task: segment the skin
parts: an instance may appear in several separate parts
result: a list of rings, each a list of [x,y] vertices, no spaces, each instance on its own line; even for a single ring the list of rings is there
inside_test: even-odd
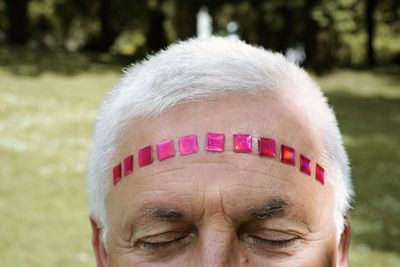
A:
[[[336,239],[336,228],[333,216],[334,202],[332,186],[328,181],[323,185],[315,180],[314,166],[316,161],[320,161],[321,139],[308,122],[312,120],[304,115],[299,108],[291,103],[267,94],[252,96],[231,93],[190,103],[180,104],[151,119],[138,119],[133,121],[122,137],[119,146],[122,158],[143,146],[171,138],[177,142],[178,137],[197,133],[200,150],[197,154],[181,156],[178,151],[175,157],[162,161],[154,160],[153,164],[143,167],[134,166],[135,170],[111,190],[107,198],[107,220],[109,227],[107,252],[100,241],[100,231],[95,220],[91,218],[93,233],[93,244],[98,266],[346,266],[351,227],[347,224],[340,240]],[[253,152],[249,154],[233,153],[232,148],[232,137],[233,133],[247,133],[257,136],[274,138],[277,143],[277,158],[263,158],[257,155],[257,142],[253,139]],[[225,151],[221,153],[204,152],[204,137],[207,132],[226,133]],[[281,143],[294,147],[296,151],[296,167],[279,162],[279,147]],[[312,159],[313,167],[310,177],[298,171],[300,152]]]

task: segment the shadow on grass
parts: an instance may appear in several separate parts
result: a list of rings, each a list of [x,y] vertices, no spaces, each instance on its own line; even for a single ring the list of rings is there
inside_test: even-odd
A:
[[[335,108],[341,129],[345,137],[345,144],[351,160],[353,181],[356,193],[354,208],[351,213],[351,219],[353,223],[353,236],[355,243],[363,243],[371,248],[397,252],[400,245],[400,163],[400,98],[389,99],[380,97],[358,97],[343,93],[328,94],[331,105]]]
[[[50,51],[35,49],[28,49],[24,47],[0,47],[0,66],[11,73],[18,76],[38,76],[46,72],[50,72],[65,75],[74,75],[88,71],[96,73],[113,70],[119,71],[124,67],[141,59],[131,56],[115,56],[105,53],[69,53],[61,50],[59,51]]]

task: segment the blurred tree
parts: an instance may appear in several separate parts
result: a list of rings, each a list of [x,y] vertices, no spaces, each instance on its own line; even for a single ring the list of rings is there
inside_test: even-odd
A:
[[[304,8],[302,10],[302,18],[304,22],[303,26],[302,33],[299,39],[301,40],[304,45],[304,49],[306,56],[304,64],[309,67],[314,68],[318,67],[318,62],[317,58],[318,52],[317,46],[318,46],[317,40],[318,42],[319,25],[313,16],[313,10],[320,4],[321,0],[310,0],[305,2]]]
[[[114,42],[118,34],[116,30],[113,26],[112,24],[112,20],[115,19],[115,14],[113,11],[111,4],[111,0],[99,0],[98,11],[98,15],[100,19],[100,36],[99,49],[103,51],[109,51],[109,49]]]
[[[315,42],[306,43],[302,43],[305,34],[315,37],[318,32],[317,21],[309,19],[314,23],[315,28],[305,31],[304,27],[313,26],[311,22],[307,24],[305,18],[311,14],[313,9],[316,4],[312,3],[317,1],[311,1],[307,8],[304,3],[309,3],[309,1],[301,0],[288,1],[282,0],[271,1],[259,0],[253,0],[251,1],[230,1],[230,3],[224,3],[218,7],[213,13],[216,18],[216,29],[222,34],[226,25],[230,21],[236,21],[239,25],[237,33],[240,37],[250,43],[259,45],[272,50],[284,52],[291,47],[310,44],[310,51],[314,51],[313,47]]]
[[[367,40],[367,48],[366,46],[367,54],[367,59],[366,61],[369,66],[374,66],[376,62],[375,61],[375,52],[373,42],[374,42],[375,32],[375,25],[374,16],[377,4],[377,0],[366,0],[365,7],[366,32],[368,37]]]
[[[164,29],[165,15],[164,11],[162,10],[162,6],[165,0],[156,0],[149,3],[147,8],[148,16],[148,28],[146,34],[146,41],[147,49],[151,52],[155,52],[161,49],[166,47],[168,45],[167,40],[166,34]]]
[[[26,44],[28,40],[29,34],[28,30],[29,28],[29,22],[27,10],[28,8],[29,0],[5,0],[6,6],[6,12],[8,20],[8,42],[12,44]]]
[[[400,64],[400,1],[396,0],[380,0],[376,2],[375,10],[373,15],[374,25],[374,35],[371,46],[372,45],[375,62],[377,64],[381,64],[387,62],[395,63]]]
[[[85,9],[80,9],[79,13],[83,16],[88,16],[93,17],[93,20],[96,21],[99,26],[96,32],[89,38],[85,48],[87,50],[109,52],[110,48],[114,43],[118,35],[122,30],[117,25],[121,16],[121,13],[125,11],[123,7],[118,5],[120,1],[102,0],[92,0],[93,9],[91,9],[85,5]],[[76,7],[81,7],[82,8],[84,4],[79,2],[83,2],[85,1],[68,0],[73,1]],[[130,10],[129,5],[126,9]]]
[[[363,50],[358,47],[358,50],[352,51],[353,41],[363,29],[362,17],[363,13],[359,8],[363,4],[356,0],[340,0],[336,1],[328,0],[314,0],[312,1],[306,1],[303,19],[306,23],[304,28],[301,31],[306,53],[306,65],[318,71],[328,70],[335,66],[349,65],[354,60],[354,56],[358,54]],[[359,42],[359,46],[363,44]]]
[[[88,0],[84,1],[76,0],[46,0],[51,2],[54,9],[54,15],[48,14],[48,18],[52,23],[52,35],[55,36],[55,32],[59,32],[57,44],[69,50],[73,50],[81,48],[84,44],[88,47],[98,47],[97,42],[98,44],[100,38],[97,38],[95,32],[100,28],[99,15],[98,0]],[[69,42],[71,41],[76,43],[71,49]],[[98,41],[93,41],[94,38]],[[97,50],[102,50],[98,48]]]
[[[197,23],[196,18],[201,6],[202,2],[201,0],[195,0],[191,1],[183,0],[175,0],[175,8],[174,27],[176,34],[177,39],[185,39],[189,37],[193,37],[196,36]]]
[[[83,49],[119,53],[126,55],[135,53],[138,57],[149,51],[157,51],[177,39],[184,39],[196,35],[196,15],[202,6],[206,6],[213,20],[213,34],[221,36],[229,35],[266,48],[285,53],[289,49],[296,48],[303,49],[306,55],[304,65],[317,70],[324,70],[336,66],[356,66],[381,64],[383,57],[388,62],[397,56],[400,62],[400,50],[395,40],[399,41],[400,25],[400,0],[291,0],[250,0],[246,1],[232,0],[137,0],[133,1],[115,0],[0,0],[0,27],[3,32],[7,32],[7,40],[11,43],[25,44],[29,41],[37,47],[62,48],[72,51]],[[0,39],[4,39],[3,35],[0,31]]]

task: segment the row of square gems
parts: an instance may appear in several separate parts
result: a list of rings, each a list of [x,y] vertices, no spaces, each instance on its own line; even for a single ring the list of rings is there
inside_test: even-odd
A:
[[[233,151],[237,153],[250,153],[253,151],[252,144],[252,136],[248,134],[233,134]],[[205,150],[211,152],[223,152],[225,143],[225,135],[220,133],[207,133],[205,145]],[[179,150],[181,155],[186,155],[198,152],[197,136],[193,134],[193,135],[184,136],[179,138],[178,141]],[[175,156],[175,149],[173,139],[168,139],[163,141],[162,141],[156,145],[158,161],[162,161]],[[276,143],[274,139],[260,137],[258,140],[258,150],[259,156],[266,157],[276,157]],[[138,163],[140,167],[148,165],[153,162],[152,149],[151,145],[149,145],[139,149],[138,154]],[[291,165],[296,165],[295,149],[291,147],[282,144],[280,158],[281,162]],[[311,160],[302,154],[300,154],[300,171],[308,175],[311,175]],[[133,154],[124,159],[124,176],[126,176],[133,172]],[[113,168],[113,185],[117,184],[121,180],[122,174],[122,166],[121,163]],[[316,167],[316,179],[324,185],[324,170],[317,162]]]
[[[187,136],[180,137],[178,141],[179,145],[179,150],[181,155],[186,155],[198,152],[197,135],[189,135]],[[158,161],[159,159],[161,161],[175,156],[175,150],[174,143],[172,139],[169,139],[162,141],[156,145]],[[151,164],[153,161],[152,145],[148,145],[139,149],[138,154],[138,163],[139,167],[142,167]],[[126,176],[133,172],[133,155],[130,155],[123,160],[123,165],[124,169],[123,173],[125,177]],[[122,176],[122,165],[121,163],[113,168],[113,184],[115,185],[121,180]]]
[[[234,152],[241,153],[252,153],[252,136],[249,134],[233,134],[233,148]],[[266,157],[276,157],[276,144],[275,139],[259,137],[258,140],[258,150],[259,156]],[[296,163],[296,153],[294,148],[287,146],[282,144],[280,158],[281,162],[294,166]],[[311,174],[311,160],[306,156],[300,153],[300,171],[310,176]],[[324,184],[324,169],[316,162],[316,173],[315,171],[316,178],[320,183]]]

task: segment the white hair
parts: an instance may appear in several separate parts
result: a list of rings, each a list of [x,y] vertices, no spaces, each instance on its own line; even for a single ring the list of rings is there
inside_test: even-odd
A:
[[[349,209],[353,192],[348,161],[341,136],[333,110],[329,106],[326,99],[318,86],[303,69],[289,61],[279,53],[273,53],[262,48],[250,46],[241,41],[213,37],[209,39],[192,39],[174,44],[168,48],[127,69],[125,74],[108,94],[97,117],[87,179],[87,186],[91,216],[96,220],[102,231],[102,241],[106,246],[107,231],[106,212],[106,197],[112,187],[112,168],[122,160],[118,152],[117,144],[132,119],[142,116],[155,116],[179,103],[197,99],[204,96],[211,96],[224,92],[232,92],[253,93],[259,91],[267,91],[292,100],[312,119],[311,125],[320,135],[323,145],[321,161],[326,173],[326,181],[332,184],[334,191],[334,215],[338,236],[342,233],[344,225],[344,216]]]

